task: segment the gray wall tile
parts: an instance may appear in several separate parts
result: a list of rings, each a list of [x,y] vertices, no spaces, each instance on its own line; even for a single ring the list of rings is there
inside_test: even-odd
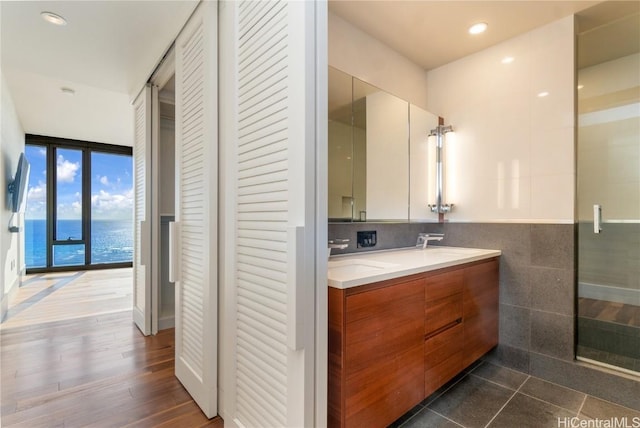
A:
[[[602,234],[594,234],[592,222],[581,222],[578,227],[578,237],[581,250],[578,255],[580,264],[580,281],[595,284],[605,284],[620,287],[636,289],[640,289],[640,265],[638,261],[640,257],[640,223],[606,223],[602,225]]]
[[[571,361],[574,359],[574,352],[575,322],[574,317],[547,312],[531,310],[531,351]]]
[[[529,267],[529,275],[531,291],[531,308],[571,316],[575,316],[575,276],[573,270],[541,267]]]
[[[575,233],[573,225],[548,224],[531,224],[531,264],[535,266],[549,267],[565,269],[574,269],[574,235]]]
[[[529,349],[530,337],[530,309],[503,304],[500,304],[499,331],[499,342],[506,345],[523,349]]]
[[[332,255],[381,250],[414,246],[419,232],[427,232],[428,223],[330,223],[328,226],[328,239],[350,239],[349,247],[343,250],[335,249],[332,250]],[[357,231],[377,231],[377,244],[375,247],[357,248]]]
[[[531,288],[529,271],[528,266],[524,265],[510,264],[501,259],[499,276],[500,286],[500,302],[506,304],[525,307],[531,307]]]

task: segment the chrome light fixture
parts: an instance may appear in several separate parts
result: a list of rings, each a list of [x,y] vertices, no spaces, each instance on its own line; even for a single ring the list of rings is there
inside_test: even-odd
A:
[[[441,214],[447,213],[452,210],[453,204],[446,204],[443,202],[444,186],[443,179],[444,181],[444,162],[443,155],[444,135],[454,131],[451,125],[446,126],[442,125],[438,125],[437,127],[431,130],[428,136],[431,137],[436,137],[436,203],[428,205],[431,211],[431,212]]]

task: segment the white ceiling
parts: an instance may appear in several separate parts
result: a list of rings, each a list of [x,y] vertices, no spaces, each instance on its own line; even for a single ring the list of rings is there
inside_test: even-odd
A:
[[[161,1],[113,1],[0,1],[2,72],[7,81],[25,132],[29,133],[125,145],[132,145],[133,128],[130,102],[147,79],[197,4],[197,0]],[[595,5],[599,1],[472,1],[336,0],[329,2],[329,9],[402,54],[426,70],[432,69],[553,21]],[[50,11],[63,15],[69,22],[65,27],[57,27],[43,21],[40,16],[41,11]],[[467,28],[480,20],[490,24],[487,32],[477,36],[468,35]],[[63,85],[77,90],[75,96],[64,95],[60,90]],[[598,12],[590,17],[595,24],[602,13]],[[618,5],[639,3],[632,2],[606,2]]]
[[[1,37],[2,71],[6,79],[25,132],[52,136],[126,145],[132,144],[132,117],[130,101],[144,84],[196,6],[196,0],[171,1],[1,1]],[[49,24],[40,18],[41,11],[50,11],[64,16],[69,24],[60,27]],[[75,96],[64,95],[60,90],[61,86],[72,87],[76,92]]]
[[[463,1],[451,0],[447,1],[363,0],[329,0],[329,10],[400,53],[426,70],[430,70],[484,49],[503,41],[597,4],[600,1],[561,1],[557,0],[517,1]],[[478,22],[485,22],[489,24],[488,30],[483,34],[472,36],[466,32],[471,25]]]

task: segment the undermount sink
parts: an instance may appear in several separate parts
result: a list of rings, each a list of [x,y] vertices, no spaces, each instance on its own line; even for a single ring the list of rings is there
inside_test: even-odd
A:
[[[328,261],[328,267],[331,274],[357,274],[378,271],[399,266],[393,263],[379,262],[379,261],[364,259],[350,259],[346,260]]]

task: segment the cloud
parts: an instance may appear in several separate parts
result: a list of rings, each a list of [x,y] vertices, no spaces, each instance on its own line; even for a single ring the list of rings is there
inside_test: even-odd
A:
[[[92,195],[91,200],[93,218],[100,219],[131,219],[133,212],[133,189],[129,189],[122,193],[113,194],[103,190],[101,190],[97,193]]]
[[[99,178],[100,183],[106,186],[108,186],[110,183],[107,176],[103,176]]]
[[[63,202],[58,203],[57,208],[57,212],[56,214],[58,219],[82,219],[82,211],[81,194],[77,191],[73,196],[73,198],[69,197]]]
[[[29,186],[27,197],[26,214],[26,218],[39,219],[44,219],[46,216],[46,182],[40,181],[37,186]]]
[[[62,182],[73,183],[77,172],[80,166],[79,162],[74,163],[64,159],[64,156],[60,155],[57,160],[57,178],[58,182]]]
[[[34,202],[46,202],[46,183],[40,181],[37,186],[30,186],[28,190],[27,199],[29,203]]]

